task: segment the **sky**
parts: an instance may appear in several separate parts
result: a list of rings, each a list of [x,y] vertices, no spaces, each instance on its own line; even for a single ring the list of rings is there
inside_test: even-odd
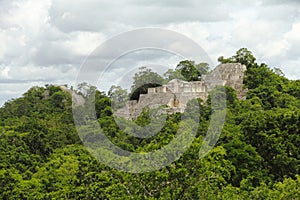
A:
[[[208,1],[196,0],[181,1],[177,0],[122,0],[118,1],[98,0],[59,0],[0,0],[0,107],[7,100],[19,97],[31,87],[37,85],[42,86],[46,84],[73,84],[83,62],[97,47],[109,39],[124,32],[142,28],[162,28],[180,33],[196,42],[209,56],[216,66],[218,56],[230,57],[240,48],[245,47],[252,51],[258,61],[266,63],[271,67],[279,67],[289,79],[300,79],[300,27],[300,1],[294,0],[246,0],[242,1],[234,0],[223,1],[219,0],[212,0]],[[164,61],[160,57],[156,59],[157,53],[146,56],[144,51],[143,55],[135,54],[130,57],[131,61],[141,65],[141,60],[148,58],[150,64],[152,59],[160,60],[174,66],[178,60],[166,56]]]

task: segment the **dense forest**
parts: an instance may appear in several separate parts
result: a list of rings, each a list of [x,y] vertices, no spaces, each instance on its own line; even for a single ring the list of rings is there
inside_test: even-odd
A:
[[[278,68],[272,68],[263,63],[257,63],[253,54],[248,50],[243,48],[230,58],[219,57],[220,63],[243,63],[247,68],[243,84],[248,90],[246,100],[238,100],[235,92],[232,88],[226,87],[226,120],[219,141],[205,158],[199,159],[199,151],[210,121],[211,109],[210,101],[203,102],[199,99],[201,110],[197,134],[191,145],[178,160],[159,170],[142,173],[130,173],[116,170],[105,165],[92,156],[83,144],[76,130],[73,119],[71,94],[57,86],[34,87],[30,89],[19,98],[8,101],[0,110],[0,199],[300,199],[300,80],[288,80]],[[94,102],[98,121],[108,138],[115,144],[124,149],[134,152],[149,152],[160,148],[169,143],[177,131],[181,118],[180,113],[168,115],[164,126],[158,134],[150,138],[140,139],[129,135],[116,124],[112,108],[112,97],[124,97],[126,92],[122,88],[115,86],[106,94],[91,86],[95,93]],[[167,80],[183,77],[191,81],[200,79],[202,74],[207,73],[208,67],[204,64],[196,64],[191,61],[182,61],[175,70],[169,70],[163,77],[144,67],[134,78],[132,98],[143,92],[146,88],[134,88],[138,81],[145,80],[148,75],[154,76],[162,83]],[[145,110],[134,122],[142,127],[149,122],[149,110]]]

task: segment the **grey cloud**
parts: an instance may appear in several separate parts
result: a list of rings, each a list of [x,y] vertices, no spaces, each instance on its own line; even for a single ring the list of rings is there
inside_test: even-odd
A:
[[[261,6],[260,9],[257,10],[257,16],[258,19],[273,20],[280,20],[285,22],[286,23],[288,21],[292,21],[296,20],[300,18],[300,13],[299,6],[295,6],[294,4],[288,4],[284,5],[280,4],[269,4],[266,6]],[[297,2],[300,3],[300,1]]]
[[[262,5],[292,5],[290,4],[298,5],[300,4],[299,0],[283,0],[285,1],[281,0],[262,0],[261,3],[262,1]]]
[[[28,79],[24,80],[12,79],[2,79],[1,81],[0,79],[0,84],[14,84],[25,83],[40,82],[45,82],[45,83],[54,81],[54,79]]]
[[[104,31],[114,24],[126,24],[132,26],[155,26],[159,24],[178,23],[188,21],[223,21],[229,19],[229,12],[232,8],[223,4],[221,0],[215,1],[185,1],[132,1],[129,0],[125,1],[121,1],[117,3],[113,2],[110,3],[101,1],[98,3],[94,2],[72,1],[66,1],[62,2],[54,1],[53,5],[50,11],[51,22],[61,30],[67,32],[79,30],[96,31]]]
[[[36,65],[41,66],[62,65],[73,64],[77,64],[83,61],[84,57],[76,56],[69,50],[56,43],[48,42],[44,42],[39,48],[36,54],[32,58],[32,62]]]
[[[140,27],[174,27],[174,30],[188,35],[193,39],[197,40],[198,44],[205,46],[207,51],[216,58],[220,55],[230,56],[241,47],[248,47],[257,55],[258,59],[273,65],[277,64],[281,66],[288,65],[284,69],[288,70],[288,75],[300,72],[291,73],[297,64],[300,53],[297,47],[299,43],[297,38],[288,40],[289,49],[279,55],[264,59],[270,45],[271,49],[273,43],[284,40],[284,34],[291,30],[293,23],[300,20],[299,1],[293,0],[284,1],[274,0],[247,0],[243,1],[233,0],[226,1],[216,0],[207,1],[197,0],[184,1],[176,0],[165,0],[161,1],[155,0],[144,1],[136,0],[113,1],[101,0],[79,0],[75,1],[67,0],[62,1],[54,0],[50,9],[43,12],[49,15],[46,19],[44,24],[40,23],[36,25],[29,21],[25,28],[20,24],[10,22],[7,16],[15,14],[11,9],[16,7],[18,0],[0,0],[0,34],[9,36],[15,40],[6,42],[4,47],[0,49],[0,53],[5,52],[0,64],[11,69],[9,73],[11,80],[0,80],[1,88],[0,92],[8,98],[12,96],[7,91],[3,93],[3,86],[10,85],[9,89],[14,90],[13,83],[23,85],[22,90],[37,82],[58,82],[65,83],[75,79],[76,74],[87,53],[81,49],[87,46],[94,48],[92,44],[86,45],[84,38],[93,36],[83,34],[75,40],[78,32],[98,33],[107,37],[111,37],[118,33]],[[111,70],[110,79],[115,80],[128,71],[130,67],[135,68],[148,62],[151,63],[176,64],[176,59],[159,51],[146,51],[142,53],[137,51],[121,58]],[[120,49],[120,44],[114,43],[101,55],[104,63],[116,58]],[[151,37],[160,42],[161,48],[182,48],[180,44],[172,43],[172,47],[166,40],[159,40],[163,35],[153,35],[149,32],[145,32],[143,38]],[[128,37],[128,45],[142,38]],[[184,52],[192,52],[194,47],[184,47]],[[96,55],[91,55],[90,59],[96,61],[100,58]],[[242,19],[248,19],[247,24],[239,24]],[[264,24],[271,28],[265,30],[259,26]],[[33,35],[30,27],[36,30]],[[47,5],[42,9],[48,9]],[[123,46],[127,44],[124,40]],[[207,36],[200,35],[207,33]],[[99,41],[95,38],[95,43]]]
[[[5,12],[11,8],[12,6],[13,1],[5,0],[0,0],[0,10],[1,14],[3,12]],[[0,21],[1,23],[1,18]]]

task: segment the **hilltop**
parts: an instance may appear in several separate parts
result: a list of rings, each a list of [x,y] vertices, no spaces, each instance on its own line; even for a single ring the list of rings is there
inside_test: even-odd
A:
[[[300,81],[287,80],[279,69],[272,69],[263,63],[257,63],[253,54],[246,49],[241,49],[232,57],[218,59],[222,63],[240,63],[246,67],[243,79],[243,88],[247,88],[247,95],[241,101],[236,91],[231,87],[225,86],[226,96],[226,121],[219,140],[216,145],[206,157],[199,159],[199,152],[209,125],[212,111],[210,93],[205,103],[199,98],[200,113],[191,111],[191,117],[199,115],[199,123],[195,140],[183,155],[171,164],[159,170],[145,173],[129,173],[118,171],[103,164],[90,154],[82,142],[82,138],[92,143],[95,133],[88,130],[79,136],[74,125],[72,109],[72,90],[60,86],[48,85],[44,87],[33,87],[21,97],[7,102],[0,110],[0,199],[7,199],[300,199],[300,181]],[[95,106],[96,117],[103,131],[112,143],[128,151],[144,154],[162,148],[174,139],[181,124],[181,112],[167,115],[165,123],[157,135],[147,138],[135,138],[119,128],[113,115],[113,109],[117,98],[123,96],[122,89],[117,87],[108,95],[90,86],[95,98],[90,98],[89,94],[74,90],[80,97],[78,108],[84,116],[88,111],[84,110],[84,105],[92,99]],[[152,73],[144,70],[136,75],[131,100],[136,100],[150,88],[157,88],[158,85],[150,85],[142,88],[138,83],[145,74],[156,78],[164,86],[164,80]],[[130,122],[145,128],[151,121],[150,110],[143,110],[138,117]],[[196,81],[207,73],[186,76],[188,82]],[[178,75],[175,71],[169,73],[169,81]],[[86,124],[82,121],[83,129]]]
[[[142,110],[146,107],[151,108],[155,108],[166,105],[163,111],[169,114],[179,112],[183,113],[185,109],[188,102],[193,99],[199,98],[206,101],[209,95],[209,93],[214,87],[219,86],[227,86],[232,88],[236,91],[238,99],[242,99],[246,97],[246,88],[243,88],[243,84],[244,74],[246,70],[246,66],[239,63],[225,63],[217,66],[214,70],[207,74],[202,76],[201,80],[195,81],[188,81],[180,79],[173,79],[161,86],[157,87],[153,87],[147,88],[147,94],[140,94],[138,100],[132,100],[128,101],[124,107],[120,109],[116,110],[115,114],[118,116],[127,118],[128,119],[134,119],[141,114]]]

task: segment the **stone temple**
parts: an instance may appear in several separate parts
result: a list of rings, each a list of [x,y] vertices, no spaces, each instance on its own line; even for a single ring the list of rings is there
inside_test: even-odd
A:
[[[178,79],[174,79],[164,85],[158,87],[152,88],[148,88],[148,94],[140,94],[139,100],[131,100],[126,103],[126,106],[116,111],[115,115],[120,117],[124,117],[128,119],[134,119],[141,113],[143,108],[147,107],[152,108],[156,108],[160,106],[165,106],[165,110],[169,113],[184,112],[187,102],[192,99],[196,98],[200,98],[206,101],[210,90],[219,85],[224,86],[229,86],[236,90],[239,99],[245,98],[247,90],[243,86],[244,73],[246,70],[246,66],[239,63],[229,63],[218,65],[215,69],[208,74],[202,77],[202,81],[195,81],[189,82],[182,80]]]

